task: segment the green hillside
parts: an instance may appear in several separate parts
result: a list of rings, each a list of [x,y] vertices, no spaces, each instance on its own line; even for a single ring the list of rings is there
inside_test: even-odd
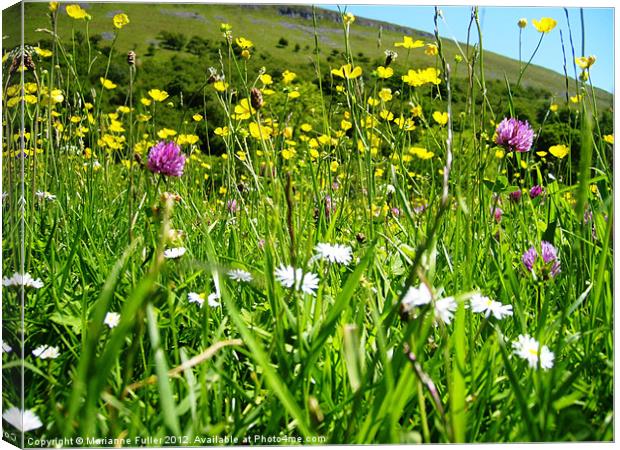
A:
[[[92,17],[88,33],[103,45],[111,43],[113,35],[112,16],[121,11],[129,15],[132,23],[119,36],[115,48],[121,53],[134,49],[143,62],[148,59],[164,60],[178,52],[161,47],[161,32],[181,33],[188,42],[194,36],[212,43],[221,42],[220,23],[229,23],[237,35],[251,39],[255,45],[255,53],[249,64],[258,68],[265,65],[268,71],[289,68],[308,78],[313,77],[314,32],[311,7],[282,5],[269,6],[183,4],[79,3]],[[357,63],[370,70],[383,61],[385,49],[390,48],[405,35],[431,42],[435,38],[427,33],[387,23],[358,18],[351,34],[351,47]],[[338,68],[343,59],[338,57],[344,45],[341,22],[337,13],[321,9],[316,9],[318,39],[324,64]],[[522,86],[547,90],[549,95],[561,99],[565,97],[566,82],[563,75],[537,66],[531,66],[527,72]],[[25,8],[25,40],[32,44],[50,39],[48,33],[39,30],[50,27],[46,3],[26,3]],[[497,54],[484,52],[487,81],[497,80],[503,86],[505,76],[512,82],[516,82],[519,62]],[[3,11],[3,46],[5,51],[19,44],[19,9],[15,7]],[[413,51],[409,60],[403,51],[394,65],[397,74],[409,68],[434,65],[435,59],[418,50]],[[60,5],[58,32],[63,39],[69,40],[73,32],[83,36],[86,28],[84,22],[71,20]],[[597,89],[597,99],[602,107],[611,106],[612,95]],[[444,41],[447,54],[452,57],[459,51],[453,42]],[[200,59],[199,64],[205,67],[218,64],[216,58]],[[456,66],[456,76],[466,77],[466,66],[461,64]],[[573,95],[574,83],[569,81],[569,95]],[[181,54],[190,55],[184,49]]]

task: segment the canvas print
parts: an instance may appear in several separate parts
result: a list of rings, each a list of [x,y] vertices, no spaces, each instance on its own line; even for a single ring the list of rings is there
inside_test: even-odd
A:
[[[22,2],[2,11],[2,440],[17,447],[182,447],[197,446],[614,441],[613,278],[614,8],[394,5],[228,4],[141,2]]]

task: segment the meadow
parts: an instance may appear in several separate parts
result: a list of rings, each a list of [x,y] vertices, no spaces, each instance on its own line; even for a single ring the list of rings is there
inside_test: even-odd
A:
[[[509,76],[487,79],[502,67],[488,62],[483,45],[456,45],[439,35],[379,34],[372,58],[355,33],[361,21],[345,11],[337,15],[336,51],[321,47],[325,33],[313,7],[304,9],[308,38],[297,47],[284,36],[270,57],[262,57],[264,34],[254,27],[237,28],[219,6],[210,6],[219,23],[208,31],[217,38],[200,41],[159,33],[166,50],[129,46],[133,28],[149,21],[133,4],[108,4],[104,17],[84,5],[51,2],[31,25],[44,37],[3,52],[3,440],[22,446],[144,446],[591,441],[613,441],[613,110],[605,103],[610,97],[593,87],[589,72],[597,58],[577,53],[569,25],[565,53],[575,77],[554,82],[562,94],[545,92],[544,72],[524,61],[511,61]],[[558,8],[558,18],[514,17],[514,41],[526,27],[535,27],[544,46],[545,36],[566,25]],[[475,7],[469,25],[473,42],[484,42]],[[249,9],[242,20],[260,19],[265,11]],[[90,26],[112,38],[103,46]],[[195,59],[182,59],[181,50],[194,52]],[[143,59],[143,52],[158,52],[159,58]]]

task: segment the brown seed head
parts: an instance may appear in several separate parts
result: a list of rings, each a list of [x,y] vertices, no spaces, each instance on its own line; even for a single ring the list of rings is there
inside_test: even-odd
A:
[[[252,88],[250,94],[251,105],[254,109],[258,110],[259,109],[263,106],[264,102],[262,94],[260,90],[256,88]]]

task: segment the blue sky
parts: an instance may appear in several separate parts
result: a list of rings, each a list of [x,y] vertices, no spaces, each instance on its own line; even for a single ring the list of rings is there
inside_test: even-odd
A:
[[[528,60],[537,44],[541,34],[532,26],[531,20],[546,17],[554,18],[558,23],[557,27],[544,37],[542,44],[532,62],[563,74],[562,44],[559,31],[561,29],[567,54],[567,65],[569,76],[574,74],[571,62],[572,58],[569,39],[569,28],[564,10],[559,7],[498,7],[482,6],[479,13],[483,35],[484,49],[516,59],[519,54],[517,21],[521,18],[528,18],[528,25],[522,32],[522,58]],[[595,55],[597,59],[590,71],[591,78],[594,85],[610,92],[614,91],[614,23],[613,8],[584,8],[585,42],[585,55]],[[381,20],[429,32],[434,32],[434,6],[374,5],[348,5],[346,10],[357,16]],[[466,6],[440,6],[446,22],[440,20],[439,31],[441,36],[461,42],[466,42],[470,13],[470,8]],[[580,8],[568,8],[570,24],[576,56],[581,56],[581,29]],[[325,8],[337,10],[337,6],[327,5],[317,5]],[[476,42],[478,36],[474,33],[469,41]]]

